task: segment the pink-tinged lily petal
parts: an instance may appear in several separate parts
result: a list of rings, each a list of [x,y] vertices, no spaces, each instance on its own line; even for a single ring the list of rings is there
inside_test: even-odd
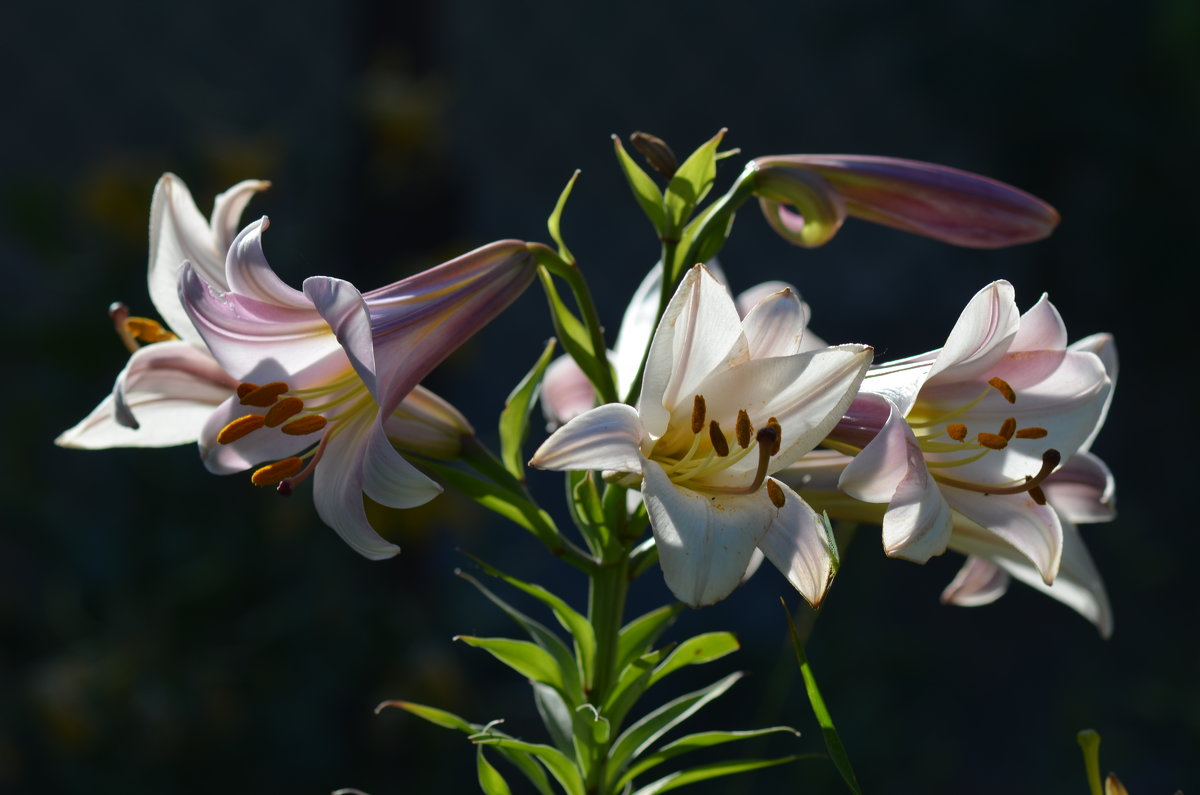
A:
[[[506,240],[492,243],[388,286],[362,294],[369,308],[376,353],[375,357],[380,411],[390,414],[407,393],[452,352],[507,308],[532,282],[536,273],[536,260],[522,241]]]
[[[952,525],[950,508],[936,482],[923,463],[919,448],[909,444],[907,451],[909,458],[908,470],[892,496],[882,523],[882,540],[885,554],[918,563],[925,563],[932,557],[943,553],[949,543]]]
[[[642,460],[639,450],[644,431],[637,412],[633,407],[623,404],[611,403],[595,408],[567,422],[538,448],[530,462],[531,466],[556,471],[607,470],[635,473],[642,472]]]
[[[748,349],[739,318],[727,291],[703,266],[697,265],[687,273],[668,306],[659,324],[650,347],[639,405],[643,423],[652,437],[661,436],[666,430],[672,410],[684,401],[689,409],[699,383],[716,371],[725,369],[748,358]]]
[[[179,285],[180,297],[194,325],[201,333],[210,350],[226,372],[239,380],[259,378],[260,382],[278,379],[308,367],[341,349],[327,324],[311,306],[306,310],[278,306],[220,291],[204,282],[190,265],[185,265],[180,275]]]
[[[1092,453],[1083,451],[1072,456],[1041,485],[1049,502],[1063,519],[1078,523],[1096,523],[1110,521],[1115,518],[1115,483],[1112,473],[1104,462]]]
[[[1096,426],[1082,446],[1082,450],[1089,450],[1107,417],[1115,391],[1118,372],[1118,357],[1113,335],[1106,333],[1093,334],[1069,346],[1068,350],[1075,352],[1090,352],[1099,357],[1111,382],[1111,389],[1106,399],[1099,419]]]
[[[138,349],[118,376],[113,392],[82,421],[55,439],[58,446],[82,449],[100,449],[114,447],[163,447],[195,442],[206,419],[227,396],[235,384],[209,355],[182,341],[164,341]]]
[[[642,491],[666,582],[675,597],[694,607],[712,604],[728,595],[739,583],[748,567],[753,551],[778,512],[764,493],[749,496],[731,495],[714,497],[675,486],[658,463],[647,461],[643,464],[644,478]],[[737,521],[728,521],[732,512],[737,514]]]
[[[1067,330],[1060,314],[1044,292],[1038,302],[1021,316],[1018,331],[1009,347],[1009,353],[1042,350],[1064,350],[1067,346]]]
[[[1071,522],[1063,520],[1061,524],[1062,536],[1062,555],[1058,573],[1052,584],[1047,584],[1037,569],[1020,553],[966,523],[961,527],[956,523],[953,548],[966,554],[986,557],[1013,577],[1072,608],[1096,625],[1103,639],[1111,637],[1113,626],[1112,611],[1103,581],[1076,527]]]
[[[359,291],[349,282],[331,277],[318,276],[306,279],[303,285],[303,294],[328,325],[352,366],[373,396],[377,397],[375,351],[369,310]]]
[[[802,303],[792,290],[785,288],[780,291],[766,296],[756,303],[744,317],[743,328],[749,346],[750,356],[754,359],[789,356],[800,352],[807,318]]]
[[[826,191],[840,198],[848,215],[955,245],[976,248],[998,248],[1042,239],[1051,233],[1060,220],[1057,211],[1047,203],[1008,184],[961,170],[919,161],[885,157],[846,155],[794,155],[759,158],[750,164],[758,171],[758,191],[770,191],[769,199],[786,200],[788,194],[816,201]]]
[[[453,459],[460,456],[464,438],[473,435],[475,431],[466,418],[451,404],[431,391],[418,385],[405,398],[400,405],[384,422],[384,430],[388,437],[400,450],[435,459]]]
[[[339,434],[330,436],[321,461],[314,474],[313,498],[318,514],[324,523],[333,528],[344,541],[360,554],[372,560],[380,560],[394,556],[400,551],[399,547],[380,537],[368,522],[363,501],[365,460],[370,439],[377,434],[381,435],[377,421],[374,416],[364,415],[350,420]]]
[[[748,314],[759,302],[775,293],[785,290],[790,290],[800,301],[802,316],[801,324],[802,330],[800,345],[796,352],[804,352],[828,347],[828,343],[811,331],[808,327],[811,317],[811,307],[801,299],[795,287],[785,281],[771,280],[754,286],[738,294],[735,299],[735,304],[744,321]]]
[[[776,485],[784,495],[784,503],[770,523],[766,532],[759,541],[758,547],[764,554],[813,607],[818,607],[832,581],[838,557],[835,543],[824,518],[813,510],[805,501],[783,482],[775,480]]]
[[[956,488],[944,488],[941,493],[955,511],[986,529],[988,533],[1013,547],[1033,564],[1041,578],[1048,584],[1054,581],[1061,563],[1063,537],[1061,521],[1051,506],[1038,504],[1028,493],[1014,494],[983,494]]]
[[[587,376],[573,359],[567,354],[555,359],[547,366],[540,389],[539,398],[549,427],[553,429],[595,407],[596,399],[595,390]]]
[[[258,181],[244,181],[217,197],[211,225],[199,211],[185,183],[173,174],[163,174],[155,188],[151,205],[148,283],[151,299],[165,324],[184,339],[198,345],[202,344],[180,304],[177,289],[177,277],[180,266],[185,260],[192,262],[204,280],[224,291],[228,286],[225,277],[225,257],[242,212],[253,193],[265,189],[270,183]]]
[[[200,457],[207,470],[213,474],[224,475],[233,474],[260,465],[299,454],[314,444],[314,439],[307,436],[296,436],[284,434],[271,429],[261,429],[230,443],[220,444],[217,440],[220,431],[232,421],[250,414],[266,415],[267,409],[242,405],[236,396],[229,397],[206,417],[198,438]]]
[[[944,590],[940,598],[943,603],[967,607],[981,606],[992,603],[1006,592],[1010,579],[1008,574],[992,563],[982,558],[973,555],[968,557],[963,566],[952,581]]]
[[[868,425],[876,423],[881,411],[886,419],[876,432],[866,431],[860,435],[870,434],[869,444],[856,445],[863,449],[848,462],[838,481],[838,487],[847,494],[864,502],[879,503],[889,502],[896,490],[914,465],[925,469],[924,460],[914,460],[912,448],[917,445],[913,433],[902,415],[891,403],[880,397],[871,395],[860,395],[852,404],[848,417],[869,417]],[[834,433],[836,439],[852,439],[859,435],[858,423],[853,422],[851,431]]]
[[[1015,291],[1007,281],[997,281],[987,286],[973,297],[958,319],[927,377],[927,383],[932,384],[945,380],[962,381],[985,376],[1007,352],[1008,347],[1018,330],[1020,317],[1015,301]]]
[[[755,194],[759,197],[761,210],[771,227],[788,242],[804,248],[815,248],[827,243],[840,229],[846,218],[847,208],[841,195],[817,171],[778,163],[781,158],[760,158],[747,165],[747,170],[755,171]]]
[[[234,240],[227,253],[225,275],[229,292],[237,294],[240,298],[253,300],[268,305],[303,312],[311,311],[312,305],[303,293],[285,284],[275,273],[267,261],[262,246],[262,233],[269,228],[269,219],[265,216],[247,226]]]
[[[422,505],[442,493],[442,487],[419,471],[396,451],[379,423],[374,421],[364,435],[364,446],[359,456],[363,472],[362,492],[376,502],[391,508],[404,509]]]

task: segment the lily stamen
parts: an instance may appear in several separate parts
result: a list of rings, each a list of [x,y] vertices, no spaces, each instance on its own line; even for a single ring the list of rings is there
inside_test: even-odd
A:
[[[272,405],[265,416],[265,423],[267,427],[277,427],[293,417],[304,409],[304,403],[300,398],[289,396]]]
[[[260,468],[253,473],[251,480],[253,484],[260,487],[276,486],[302,470],[304,466],[304,460],[298,457],[289,457]]]
[[[1029,492],[1038,487],[1055,469],[1061,461],[1061,455],[1058,450],[1051,448],[1043,452],[1041,468],[1038,473],[1032,476],[1026,476],[1024,483],[1012,486],[1005,486],[973,483],[943,476],[937,473],[931,473],[936,480],[941,484],[985,494],[999,495],[1006,494],[1017,494]]]
[[[727,441],[717,421],[713,420],[709,425],[709,436],[714,450],[718,456],[723,458],[728,456],[730,451]]]
[[[328,422],[324,416],[318,415],[308,415],[282,425],[279,430],[285,434],[297,436],[307,435],[318,431],[324,428]]]
[[[169,331],[160,323],[150,318],[135,316],[127,316],[123,322],[126,331],[136,340],[147,343],[151,343],[179,339],[177,335]]]
[[[224,445],[232,443],[261,428],[265,423],[264,415],[250,414],[238,418],[225,425],[217,435],[217,443]]]
[[[753,429],[747,413],[744,409],[740,409],[736,421],[735,432],[736,438],[740,447],[744,449],[748,447]]]
[[[1010,404],[1015,403],[1016,397],[1015,392],[1011,386],[1005,381],[998,377],[994,377],[988,380],[989,385],[999,391]]]
[[[277,381],[266,384],[250,390],[244,395],[240,395],[240,404],[258,407],[267,407],[273,405],[281,395],[289,391],[289,387],[286,383]]]
[[[706,415],[706,405],[703,396],[697,394],[694,398],[693,409],[691,419],[691,430],[693,434],[699,434],[703,428]]]

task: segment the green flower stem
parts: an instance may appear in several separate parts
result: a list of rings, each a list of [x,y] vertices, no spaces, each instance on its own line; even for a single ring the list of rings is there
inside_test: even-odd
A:
[[[527,246],[541,265],[565,280],[570,288],[581,313],[583,321],[589,332],[593,354],[598,364],[600,383],[594,384],[603,403],[617,402],[619,398],[608,361],[606,344],[596,307],[582,272],[575,262],[564,261],[555,251],[541,243],[532,243]]]
[[[597,705],[604,704],[619,672],[615,670],[619,639],[629,582],[629,547],[623,547],[616,561],[605,561],[594,572],[589,581],[589,620],[596,634],[596,646],[594,672],[588,695],[590,702]],[[599,792],[599,787],[606,778],[606,766],[602,761],[607,757],[609,744],[618,733],[619,727],[613,725],[610,740],[597,749],[596,763],[591,766],[587,783],[588,792]]]

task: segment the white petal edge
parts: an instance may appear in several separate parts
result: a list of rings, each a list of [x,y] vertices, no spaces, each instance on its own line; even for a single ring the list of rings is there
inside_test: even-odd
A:
[[[558,471],[608,470],[637,473],[642,473],[642,459],[639,451],[643,433],[641,421],[636,410],[625,404],[612,403],[600,406],[573,419],[553,433],[535,452],[530,462],[534,467]]]
[[[814,608],[819,605],[831,584],[837,563],[836,544],[824,517],[813,510],[804,500],[785,484],[776,479],[775,483],[784,494],[784,505],[778,509],[766,532],[759,541],[758,548]]]

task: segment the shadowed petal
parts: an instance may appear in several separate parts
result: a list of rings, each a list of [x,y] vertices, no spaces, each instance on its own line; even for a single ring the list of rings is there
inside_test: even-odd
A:
[[[321,435],[297,436],[284,434],[273,428],[260,428],[231,443],[221,444],[217,442],[217,437],[222,428],[234,420],[249,414],[265,414],[267,409],[242,405],[236,395],[229,398],[214,410],[210,410],[200,431],[198,440],[201,459],[209,472],[220,475],[233,474],[260,465],[298,454],[319,441]]]
[[[752,359],[759,359],[792,355],[800,352],[805,329],[806,315],[803,305],[796,294],[787,287],[780,291],[767,295],[754,304],[744,318],[743,326]]]
[[[755,547],[767,530],[777,512],[764,491],[750,496],[711,496],[676,487],[657,463],[646,461],[644,465],[644,481],[642,490],[666,583],[676,597],[694,607],[712,604],[728,595],[737,587],[748,567]]]
[[[360,453],[363,472],[363,492],[373,500],[388,507],[399,509],[409,508],[424,504],[442,493],[442,487],[421,473],[395,450],[378,422],[374,422],[364,435],[365,439],[364,449]]]
[[[1011,284],[1005,281],[996,281],[977,293],[963,311],[938,355],[928,375],[927,383],[934,384],[940,381],[963,381],[978,377],[985,379],[987,374],[1004,355],[1017,332],[1020,319]]]
[[[215,248],[210,224],[199,211],[185,183],[173,174],[167,173],[161,177],[155,187],[151,203],[148,284],[151,300],[166,325],[182,338],[197,344],[201,342],[179,300],[177,279],[180,267],[185,260],[192,262],[204,280],[224,290],[227,286],[224,272],[225,250]]]
[[[311,311],[311,301],[302,293],[284,283],[275,273],[267,261],[262,248],[262,234],[269,226],[269,221],[266,216],[250,224],[235,238],[228,251],[225,270],[230,292],[235,293],[239,296],[282,308],[304,311]]]
[[[241,216],[246,206],[255,193],[268,189],[272,183],[261,180],[243,180],[215,197],[210,225],[214,247],[217,252],[226,252],[230,247],[241,225]]]
[[[1111,472],[1105,463],[1093,454],[1085,451],[1077,453],[1069,459],[1041,485],[1049,502],[1062,517],[1072,522],[1083,523],[1107,522],[1115,518],[1115,482]]]
[[[549,426],[553,428],[582,414],[595,407],[596,399],[595,390],[587,376],[573,359],[567,354],[553,360],[546,369],[539,394],[539,399]],[[617,391],[622,391],[619,383]]]
[[[979,493],[947,487],[941,492],[951,507],[1024,555],[1034,566],[1045,583],[1053,582],[1059,569],[1062,553],[1062,525],[1056,512],[1049,505],[1040,505],[1027,493],[1012,495]]]
[[[358,290],[349,282],[331,277],[318,276],[306,279],[303,286],[303,293],[315,309],[326,322],[344,351],[354,369],[372,394],[377,397],[375,353],[369,312],[366,304]]]
[[[910,468],[897,487],[884,516],[882,527],[882,537],[885,554],[919,563],[925,563],[932,557],[944,553],[951,536],[951,510],[942,492],[924,464],[916,444],[907,446]]]
[[[1019,328],[1009,348],[1009,352],[1015,352],[1041,350],[1064,350],[1067,345],[1067,331],[1061,316],[1044,293],[1037,303],[1021,316]]]
[[[982,606],[993,602],[1006,592],[1010,576],[991,562],[976,556],[968,556],[966,561],[953,580],[944,590],[940,598],[943,603],[967,607]]]
[[[623,316],[611,357],[615,373],[618,391],[624,394],[632,385],[654,331],[660,297],[662,276],[662,266],[660,261],[649,272],[639,285]]]
[[[766,532],[759,541],[758,547],[812,606],[818,607],[832,581],[836,559],[836,545],[828,531],[824,518],[818,514],[786,484],[776,480],[776,484],[784,494],[784,506],[778,509]],[[766,497],[765,490],[758,496]]]
[[[888,503],[902,481],[908,476],[911,468],[918,467],[922,469],[926,466],[912,430],[898,410],[889,404],[888,418],[874,439],[857,455],[851,459],[838,480],[838,487],[847,494],[862,501],[874,503]],[[883,402],[882,397],[874,399]]]

